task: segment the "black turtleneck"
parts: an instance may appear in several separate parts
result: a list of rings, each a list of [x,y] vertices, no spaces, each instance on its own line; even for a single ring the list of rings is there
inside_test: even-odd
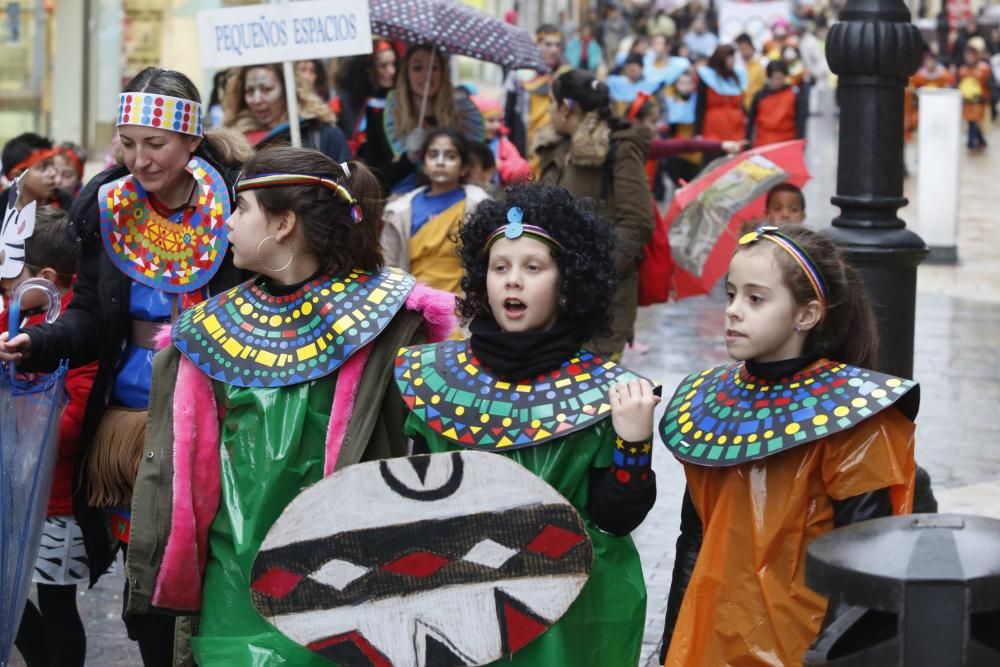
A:
[[[820,355],[812,354],[788,359],[769,362],[758,362],[750,359],[745,362],[745,368],[750,375],[763,380],[773,381],[790,377],[803,370],[820,358]]]
[[[263,275],[260,278],[260,286],[269,294],[273,296],[286,296],[295,293],[307,283],[317,278],[323,274],[323,270],[319,269],[313,274],[304,280],[293,284],[283,284]]]

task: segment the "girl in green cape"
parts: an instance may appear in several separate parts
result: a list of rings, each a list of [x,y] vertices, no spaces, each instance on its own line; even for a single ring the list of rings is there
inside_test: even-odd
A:
[[[251,566],[263,539],[284,508],[304,488],[340,467],[362,461],[406,454],[406,443],[400,432],[406,408],[390,385],[392,363],[400,346],[443,338],[453,326],[454,297],[417,285],[410,274],[384,267],[377,234],[382,204],[380,184],[361,162],[337,163],[315,150],[282,147],[264,149],[248,162],[236,187],[237,205],[227,223],[236,266],[259,273],[258,277],[185,311],[174,324],[169,347],[156,356],[147,438],[133,501],[133,539],[126,566],[131,587],[126,613],[141,614],[154,608],[186,615],[200,614],[200,624],[179,623],[194,639],[176,642],[175,664],[224,665],[278,664],[327,665],[327,661],[277,632],[255,610],[251,602]]]
[[[616,283],[612,255],[613,237],[607,221],[562,188],[534,185],[510,189],[502,200],[483,202],[461,230],[464,277],[460,312],[470,323],[471,339],[408,348],[400,352],[396,368],[397,385],[410,410],[404,429],[414,439],[414,451],[440,452],[464,448],[492,451],[517,461],[561,492],[582,514],[594,545],[595,560],[589,581],[565,615],[539,637],[520,635],[511,662],[520,665],[634,665],[638,662],[644,622],[646,595],[639,557],[629,533],[640,524],[655,501],[655,478],[650,465],[653,408],[658,400],[650,383],[625,369],[580,349],[583,341],[610,330],[609,310]]]

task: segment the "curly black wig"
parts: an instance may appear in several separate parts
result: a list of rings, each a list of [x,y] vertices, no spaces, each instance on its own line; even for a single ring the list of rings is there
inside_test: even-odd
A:
[[[553,250],[560,276],[560,323],[571,323],[580,334],[580,341],[610,334],[611,317],[610,308],[617,281],[612,255],[614,236],[610,225],[595,209],[590,201],[575,199],[565,188],[536,184],[524,184],[507,188],[499,199],[483,201],[460,230],[461,251],[464,274],[461,285],[466,297],[460,299],[459,311],[465,322],[490,311],[486,283],[489,259],[484,247],[489,236],[499,227],[507,223],[507,211],[512,207],[519,207],[523,212],[523,223],[541,226],[564,247],[562,251]]]

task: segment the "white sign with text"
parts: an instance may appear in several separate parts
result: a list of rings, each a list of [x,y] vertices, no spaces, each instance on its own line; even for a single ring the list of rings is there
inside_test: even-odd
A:
[[[310,0],[297,2],[246,6],[198,12],[201,61],[205,68],[216,68],[315,59],[370,53],[372,48],[368,0]]]

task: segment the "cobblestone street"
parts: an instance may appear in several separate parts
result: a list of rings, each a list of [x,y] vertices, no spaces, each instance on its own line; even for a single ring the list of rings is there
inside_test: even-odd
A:
[[[1000,275],[1000,251],[995,239],[1000,228],[995,184],[1000,182],[1000,128],[993,129],[990,149],[984,154],[963,157],[958,267],[928,266],[920,267],[917,309],[915,375],[922,387],[921,411],[918,420],[917,460],[930,471],[941,512],[955,511],[1000,516],[1000,423],[995,418],[1000,399],[1000,291],[994,287]],[[728,361],[722,342],[724,297],[718,289],[713,295],[639,310],[638,339],[653,349],[645,356],[626,356],[625,364],[663,384],[665,399],[686,373]],[[670,581],[684,480],[681,468],[659,444],[653,461],[658,477],[658,501],[646,522],[635,533],[644,566],[649,597],[642,665],[654,665]],[[116,573],[104,577],[95,589],[79,594],[88,634],[88,666],[141,665],[135,644],[127,640],[120,617],[122,581],[120,564]],[[828,115],[811,119],[808,161],[814,177],[806,190],[809,204],[808,219],[813,226],[826,226],[836,211],[828,202],[835,189],[836,157],[836,119]],[[910,225],[915,222],[913,204],[900,212]],[[918,174],[906,181],[911,201]],[[908,149],[910,171],[916,172],[915,153]]]

